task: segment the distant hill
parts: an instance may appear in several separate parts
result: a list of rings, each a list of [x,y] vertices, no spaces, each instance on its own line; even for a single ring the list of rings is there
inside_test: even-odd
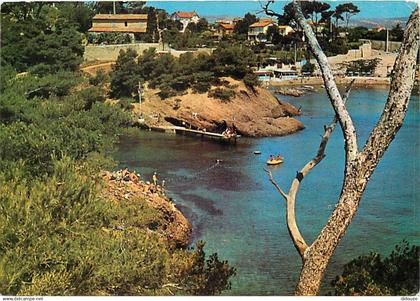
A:
[[[387,28],[391,28],[399,24],[404,28],[406,23],[408,19],[408,17],[403,17],[401,18],[377,18],[361,19],[357,19],[351,20],[350,25],[351,26],[353,27],[358,26],[363,26],[369,28],[374,28],[379,26],[383,26]]]
[[[407,21],[409,17],[402,17],[400,18],[378,18],[358,19],[356,18],[350,22],[350,26],[354,27],[359,26],[363,26],[369,28],[374,28],[379,26],[383,26],[389,28],[395,27],[398,23],[404,28]],[[227,15],[210,15],[206,16],[202,16],[207,19],[210,23],[214,23],[218,20],[225,19],[233,19],[235,16]]]

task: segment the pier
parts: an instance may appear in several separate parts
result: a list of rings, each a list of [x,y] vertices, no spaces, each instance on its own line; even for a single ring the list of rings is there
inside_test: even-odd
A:
[[[152,131],[156,131],[168,133],[181,134],[187,134],[198,135],[202,137],[213,138],[220,139],[221,141],[230,142],[236,143],[237,139],[241,137],[240,135],[236,135],[231,137],[228,137],[222,134],[218,133],[204,131],[191,129],[179,126],[152,126],[148,128]]]

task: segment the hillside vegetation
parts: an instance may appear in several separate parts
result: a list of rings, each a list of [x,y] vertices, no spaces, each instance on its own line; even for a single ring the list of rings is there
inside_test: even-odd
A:
[[[147,82],[149,87],[160,89],[159,96],[163,99],[173,96],[183,94],[186,90],[190,88],[197,93],[201,93],[208,92],[212,86],[223,86],[227,84],[221,80],[221,77],[231,77],[242,81],[251,89],[260,84],[256,75],[252,72],[251,67],[256,65],[256,57],[252,51],[246,47],[230,46],[226,44],[222,44],[210,54],[201,53],[195,56],[190,52],[181,55],[180,58],[176,58],[169,54],[158,55],[153,48],[145,51],[140,56],[136,51],[129,49],[126,51],[122,50],[110,75],[110,80],[111,96],[116,97],[130,97],[137,94],[139,83],[143,84]],[[221,98],[226,97],[230,99],[228,91],[232,91],[232,87],[219,88],[226,93],[218,93]]]
[[[6,295],[206,295],[219,294],[230,287],[229,279],[236,271],[225,261],[219,260],[216,253],[206,258],[202,242],[193,249],[180,248],[167,240],[163,227],[167,222],[164,212],[151,204],[148,194],[118,202],[103,191],[106,184],[101,175],[103,171],[114,167],[115,163],[105,154],[131,125],[131,118],[121,105],[111,105],[105,102],[106,96],[98,78],[89,80],[77,71],[83,52],[80,29],[70,18],[72,10],[81,9],[76,5],[59,5],[55,8],[43,3],[18,3],[2,6],[0,128],[0,293]],[[15,44],[14,36],[32,44]]]

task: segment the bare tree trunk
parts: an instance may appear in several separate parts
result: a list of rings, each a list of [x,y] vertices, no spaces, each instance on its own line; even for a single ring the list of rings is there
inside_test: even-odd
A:
[[[380,160],[401,126],[405,117],[415,77],[415,67],[419,44],[419,11],[418,7],[411,15],[407,25],[399,55],[394,66],[394,73],[387,102],[378,123],[372,131],[362,151],[359,152],[356,133],[351,117],[348,112],[345,104],[350,88],[343,98],[338,90],[327,59],[320,46],[312,29],[307,23],[297,0],[294,0],[295,19],[306,35],[310,47],[320,66],[328,96],[336,114],[333,123],[325,129],[317,155],[313,160],[306,164],[293,181],[290,189],[287,194],[280,188],[268,170],[270,180],[286,201],[287,223],[290,235],[296,248],[303,260],[303,264],[298,284],[295,291],[295,295],[314,295],[318,294],[326,268],[337,246],[347,229],[356,213],[363,194],[369,180]],[[297,192],[301,182],[309,171],[313,169],[324,157],[325,146],[338,120],[345,140],[345,170],[342,190],[337,205],[322,231],[313,243],[308,246],[305,241],[297,226],[295,214],[295,205]],[[280,15],[268,8],[275,1],[271,0],[263,7],[266,14],[279,17]]]
[[[418,8],[411,16],[407,26],[399,56],[394,66],[395,73],[393,77],[387,102],[379,122],[371,133],[362,152],[358,153],[356,159],[348,163],[341,195],[337,205],[326,225],[312,245],[308,247],[303,257],[303,265],[298,284],[295,291],[296,295],[314,295],[318,294],[325,270],[340,240],[345,233],[357,210],[364,191],[371,176],[380,160],[401,126],[405,117],[414,80],[416,59],[419,45],[418,37],[419,31]]]

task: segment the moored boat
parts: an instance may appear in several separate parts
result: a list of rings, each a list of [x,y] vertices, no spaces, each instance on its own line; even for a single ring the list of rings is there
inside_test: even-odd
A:
[[[283,163],[283,157],[281,156],[277,156],[272,158],[271,157],[268,161],[267,159],[267,165],[277,165]]]

